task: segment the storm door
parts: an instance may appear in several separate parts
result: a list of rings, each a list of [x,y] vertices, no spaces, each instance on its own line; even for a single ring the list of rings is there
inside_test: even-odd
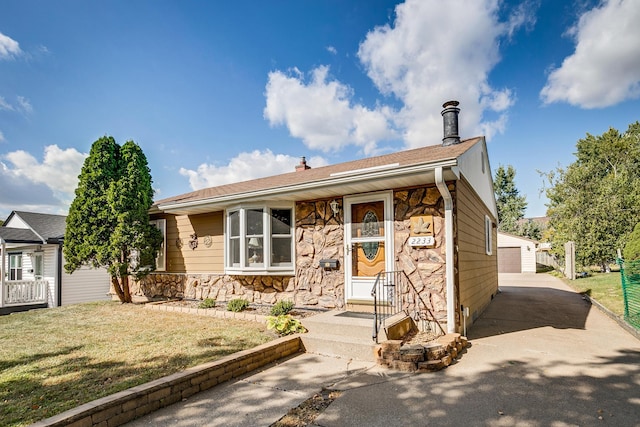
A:
[[[346,248],[345,252],[346,296],[347,302],[357,303],[371,301],[371,293],[377,274],[384,271],[391,271],[393,263],[392,232],[392,200],[391,193],[386,192],[345,198],[345,240]]]

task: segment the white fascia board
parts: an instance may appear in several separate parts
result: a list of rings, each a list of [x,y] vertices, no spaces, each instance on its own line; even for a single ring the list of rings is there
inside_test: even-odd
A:
[[[170,203],[163,205],[158,205],[159,210],[163,212],[171,213],[176,210],[182,210],[194,207],[201,207],[207,205],[213,208],[218,208],[222,209],[230,204],[240,203],[247,200],[253,200],[275,195],[282,195],[300,192],[321,187],[329,187],[335,185],[349,184],[387,178],[392,178],[432,171],[437,167],[448,168],[459,178],[459,171],[457,167],[457,159],[453,159],[434,163],[427,163],[417,164],[390,170],[362,170],[362,173],[356,174],[350,174],[343,176],[334,176],[318,181],[313,181],[287,186],[283,186],[248,192],[232,194],[225,196],[203,199],[180,203]]]

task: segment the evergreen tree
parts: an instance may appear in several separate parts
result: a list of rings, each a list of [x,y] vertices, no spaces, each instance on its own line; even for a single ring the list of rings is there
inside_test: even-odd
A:
[[[500,165],[496,171],[494,181],[494,189],[496,200],[498,215],[498,230],[509,233],[518,234],[518,221],[524,217],[524,213],[527,206],[526,197],[520,195],[515,183],[515,169],[510,165],[506,168]]]
[[[517,234],[521,236],[526,237],[530,239],[538,241],[542,239],[543,235],[543,227],[537,222],[531,219],[529,219],[524,221],[520,221],[518,225]]]
[[[113,138],[105,136],[94,142],[80,174],[78,187],[68,215],[64,244],[65,269],[69,274],[84,265],[108,268],[114,290],[122,302],[131,302],[129,275],[142,276],[155,268],[155,260],[162,238],[159,231],[149,223],[148,211],[153,202],[152,181],[146,158],[138,145],[131,140],[120,147]]]

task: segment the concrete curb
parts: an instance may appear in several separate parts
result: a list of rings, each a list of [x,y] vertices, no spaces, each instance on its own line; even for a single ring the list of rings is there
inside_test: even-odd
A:
[[[585,294],[581,293],[584,299],[596,307],[607,316],[616,322],[624,329],[636,338],[640,340],[640,332],[628,323],[622,318],[611,311],[596,300]]]
[[[259,346],[233,354],[216,361],[189,368],[185,370],[93,401],[33,424],[32,427],[59,427],[63,426],[80,427],[115,427],[126,423],[156,410],[187,398],[199,392],[206,390],[231,379],[239,377],[264,366],[304,350],[299,335],[280,338]]]

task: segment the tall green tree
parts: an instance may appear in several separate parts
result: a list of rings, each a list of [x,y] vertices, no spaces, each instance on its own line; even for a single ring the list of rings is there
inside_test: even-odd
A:
[[[69,274],[84,265],[107,268],[114,290],[122,302],[131,302],[129,276],[142,276],[155,268],[155,258],[162,242],[160,231],[150,224],[148,211],[153,202],[152,181],[146,158],[139,146],[132,141],[126,142],[121,148],[112,137],[105,136],[95,141],[80,173],[78,187],[68,215],[63,249],[65,258],[65,269]]]
[[[627,131],[623,134],[612,128],[599,136],[588,135],[577,142],[576,161],[565,168],[558,167],[553,171],[543,174],[548,182],[546,194],[549,200],[547,213],[553,232],[555,248],[562,248],[567,241],[574,241],[576,245],[576,260],[584,266],[595,265],[605,265],[615,258],[617,249],[623,248],[636,223],[640,222],[640,123],[636,122],[630,125]]]
[[[543,228],[537,221],[530,219],[526,219],[528,220],[519,221],[516,235],[517,234],[534,240],[541,240],[543,236]]]
[[[498,230],[505,232],[519,234],[518,221],[523,218],[527,204],[525,196],[520,195],[515,183],[516,170],[510,164],[505,168],[501,164],[495,172],[494,183],[494,192],[496,197],[496,201],[498,214]]]

